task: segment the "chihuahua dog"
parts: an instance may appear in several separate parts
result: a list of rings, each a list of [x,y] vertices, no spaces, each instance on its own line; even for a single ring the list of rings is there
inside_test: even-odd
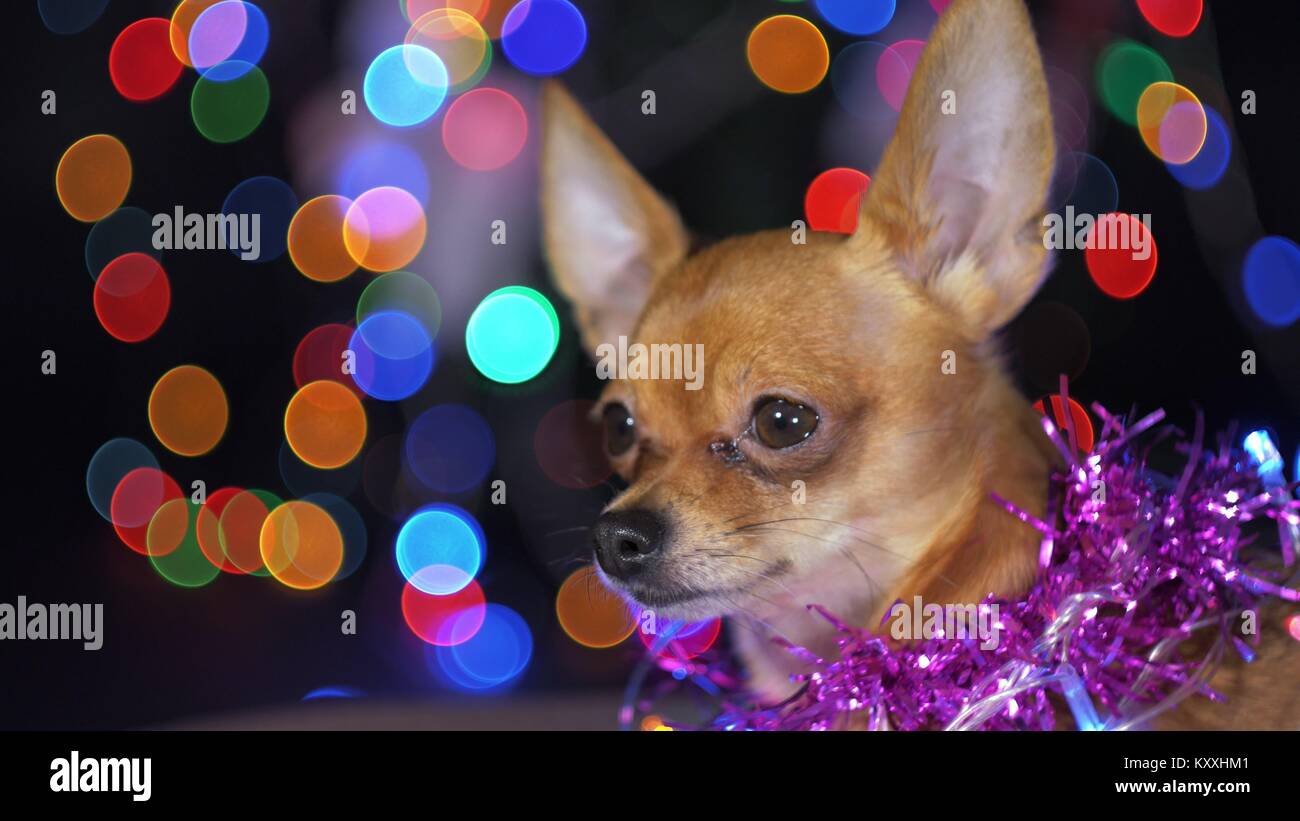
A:
[[[605,584],[663,619],[697,620],[725,616],[754,691],[773,700],[789,695],[800,661],[770,640],[777,635],[834,659],[836,632],[806,605],[815,603],[858,625],[878,626],[892,602],[970,603],[1025,591],[1035,579],[1039,535],[991,500],[994,493],[1041,517],[1055,453],[1038,419],[1005,372],[994,334],[1028,303],[1048,271],[1041,222],[1055,157],[1046,82],[1030,21],[1021,0],[955,0],[940,18],[914,72],[897,128],[864,197],[852,235],[811,233],[799,244],[787,228],[732,238],[691,254],[689,236],[674,209],[648,185],[557,83],[543,88],[542,203],[546,254],[590,352],[625,337],[645,345],[695,344],[704,352],[703,390],[684,390],[682,380],[625,378],[610,381],[598,405],[610,461],[630,487],[610,503],[593,528],[595,559]],[[1300,698],[1291,685],[1287,704],[1262,694],[1231,711],[1228,726],[1273,726],[1300,713]],[[1291,652],[1291,682],[1300,670]]]

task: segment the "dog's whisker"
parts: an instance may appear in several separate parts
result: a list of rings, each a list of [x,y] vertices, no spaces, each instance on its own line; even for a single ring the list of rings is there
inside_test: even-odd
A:
[[[790,528],[777,528],[768,523],[763,524],[731,532],[728,537],[742,537],[772,532],[790,533],[830,544],[838,544],[838,540],[825,537]],[[908,561],[908,558],[873,541],[857,536],[850,536],[854,541],[903,561]],[[797,520],[777,520],[781,521],[799,521]]]
[[[921,429],[903,433],[902,436],[909,436],[927,433],[948,432],[960,431],[966,429],[962,426],[948,426],[944,427],[938,427],[925,429]]]
[[[590,526],[582,525],[552,531],[542,534],[543,539],[563,534],[590,530]]]
[[[733,570],[752,576],[777,586],[792,596],[796,595],[792,589],[778,579],[763,572],[753,571],[738,567]],[[780,607],[777,603],[757,595],[751,591],[746,592],[776,607]]]

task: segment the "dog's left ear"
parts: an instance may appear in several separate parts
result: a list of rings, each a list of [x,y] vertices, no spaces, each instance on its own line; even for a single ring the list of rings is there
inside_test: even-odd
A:
[[[1045,275],[1046,250],[1042,240],[1041,219],[1055,156],[1047,89],[1036,40],[1022,0],[955,0],[939,19],[914,72],[896,130],[863,201],[855,243],[883,240],[896,252],[906,273],[924,286],[934,299],[955,313],[971,337],[981,339],[1008,322],[1030,300]]]
[[[675,269],[688,253],[689,236],[675,210],[637,172],[562,86],[552,79],[542,86],[543,120],[541,170],[541,202],[545,251],[560,290],[574,303],[575,315],[587,350],[592,353],[599,345],[632,333],[655,280]]]

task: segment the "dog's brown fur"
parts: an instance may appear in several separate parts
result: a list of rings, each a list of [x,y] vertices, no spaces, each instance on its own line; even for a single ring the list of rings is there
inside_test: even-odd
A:
[[[610,509],[646,508],[668,518],[667,580],[657,591],[610,583],[668,618],[730,617],[753,686],[773,697],[787,694],[795,659],[769,642],[775,634],[833,656],[832,630],[802,606],[813,601],[859,624],[875,626],[895,599],[971,604],[991,593],[1014,595],[1028,587],[1035,575],[1038,535],[989,500],[993,491],[1037,516],[1043,514],[1048,472],[1055,456],[1032,411],[1005,374],[992,336],[1027,304],[1047,271],[1040,223],[1054,158],[1046,85],[1029,17],[1019,0],[956,0],[939,21],[915,71],[895,136],[876,171],[852,236],[813,234],[800,246],[785,228],[727,240],[693,255],[678,216],[641,178],[558,84],[545,86],[542,178],[545,245],[560,288],[574,303],[584,342],[591,349],[624,334],[641,343],[703,343],[706,363],[703,391],[685,391],[680,380],[611,381],[601,402],[625,404],[635,418],[639,442],[614,465],[631,484]],[[769,395],[815,407],[820,419],[814,435],[792,448],[769,450],[747,433],[756,400]],[[721,459],[711,444],[735,441],[743,459]],[[940,371],[945,351],[956,355],[956,374]],[[945,91],[955,92],[956,114],[941,112]],[[806,504],[793,504],[792,484],[806,484]],[[659,606],[657,599],[668,592],[688,600]]]

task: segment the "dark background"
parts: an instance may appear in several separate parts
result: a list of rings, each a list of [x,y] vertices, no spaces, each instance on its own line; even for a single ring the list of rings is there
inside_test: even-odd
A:
[[[73,641],[0,643],[0,728],[132,728],[295,703],[315,687],[345,685],[375,699],[440,698],[445,692],[425,669],[420,643],[404,626],[397,604],[403,582],[391,554],[398,521],[377,511],[358,493],[350,499],[365,518],[370,538],[367,562],[352,578],[309,594],[224,575],[206,588],[185,591],[161,581],[143,558],[125,549],[87,501],[84,470],[95,449],[115,435],[151,442],[145,400],[159,374],[181,362],[199,362],[220,376],[231,402],[231,424],[221,445],[198,466],[155,447],[163,467],[185,488],[200,475],[211,490],[226,484],[283,489],[277,466],[284,404],[293,393],[290,360],[301,335],[322,322],[347,320],[366,274],[326,290],[298,275],[286,258],[266,266],[242,266],[224,251],[173,253],[163,259],[172,283],[172,312],[159,334],[139,346],[116,343],[96,323],[83,253],[87,227],[64,214],[54,193],[53,172],[63,149],[86,133],[112,132],[131,148],[136,177],[126,203],[154,212],[178,203],[205,212],[243,178],[266,173],[294,182],[285,132],[293,101],[313,92],[341,52],[344,3],[267,0],[271,45],[261,64],[272,84],[272,110],[254,135],[232,146],[213,146],[195,132],[187,112],[192,71],[162,100],[136,106],[116,95],[106,70],[108,48],[121,28],[144,16],[170,16],[172,2],[115,0],[91,29],[67,38],[48,32],[28,0],[10,5],[4,57],[9,77],[5,161],[9,381],[5,385],[4,541],[0,546],[0,601],[103,602],[105,648],[90,654]],[[1224,200],[1224,191],[1186,192],[1144,148],[1135,132],[1093,103],[1089,150],[1107,162],[1119,181],[1121,212],[1153,213],[1160,267],[1148,292],[1122,304],[1100,294],[1089,280],[1079,252],[1065,252],[1034,306],[1006,334],[1012,362],[1031,400],[1054,388],[1049,376],[1062,366],[1076,371],[1071,394],[1119,410],[1165,408],[1174,422],[1189,428],[1199,407],[1211,432],[1232,423],[1273,428],[1289,467],[1300,444],[1300,325],[1272,331],[1253,320],[1240,295],[1240,257],[1260,233],[1299,237],[1295,42],[1300,30],[1289,4],[1214,2],[1194,37],[1178,43],[1153,32],[1126,0],[1031,2],[1048,61],[1071,72],[1088,91],[1097,51],[1120,34],[1151,44],[1169,61],[1178,80],[1187,66],[1223,85],[1191,86],[1222,114],[1235,134],[1234,161],[1248,185],[1246,201]],[[690,227],[716,237],[780,225],[800,216],[807,182],[838,160],[823,148],[821,123],[836,103],[828,83],[795,98],[762,89],[744,64],[744,37],[759,19],[782,11],[808,16],[827,34],[833,54],[855,39],[833,32],[808,5],[763,0],[577,1],[590,27],[587,51],[564,79],[647,177],[677,203]],[[538,255],[531,263],[499,274],[552,295],[561,309],[564,342],[542,378],[513,390],[492,386],[477,375],[460,350],[465,317],[447,316],[440,337],[441,359],[428,386],[401,406],[367,401],[373,442],[434,402],[462,401],[483,413],[497,437],[498,463],[490,478],[507,478],[512,504],[494,508],[484,490],[446,498],[474,512],[486,531],[490,552],[480,579],[490,599],[515,608],[531,625],[536,645],[532,665],[514,691],[484,697],[483,709],[545,691],[609,693],[625,681],[634,650],[587,651],[567,639],[554,620],[554,591],[584,550],[582,534],[555,532],[589,523],[612,489],[564,490],[544,478],[530,452],[536,421],[558,401],[595,395],[599,387]],[[1226,203],[1237,216],[1254,207],[1259,228],[1233,247],[1206,246],[1191,211]],[[1043,337],[1042,303],[1069,305],[1088,329],[1087,339]],[[657,90],[660,111],[651,126],[638,126],[641,88]],[[59,114],[41,116],[39,94],[48,87],[59,93]],[[38,358],[47,347],[58,352],[58,375],[41,376]],[[339,612],[356,610],[360,635],[340,636]],[[524,83],[499,53],[486,85],[502,74]],[[1241,374],[1241,351],[1259,353],[1258,375]],[[1240,92],[1256,91],[1258,114],[1241,115]],[[395,15],[396,0],[372,0],[368,13]],[[708,47],[709,36],[731,44],[731,50]]]

